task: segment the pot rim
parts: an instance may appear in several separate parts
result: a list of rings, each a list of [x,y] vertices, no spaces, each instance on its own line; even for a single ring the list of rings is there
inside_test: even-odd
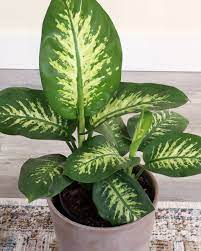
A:
[[[73,221],[66,217],[61,213],[57,210],[52,201],[52,199],[48,198],[47,201],[49,206],[53,212],[65,222],[68,224],[72,225],[72,226],[80,228],[84,230],[97,231],[106,232],[113,231],[117,231],[128,230],[143,221],[149,216],[155,212],[155,210],[146,215],[142,218],[134,222],[118,226],[110,227],[97,227],[87,226]],[[153,186],[154,184],[155,194],[153,204],[155,209],[158,201],[158,190],[159,192],[158,184],[156,180],[156,179],[152,173],[146,170],[144,171],[148,174],[152,181]]]

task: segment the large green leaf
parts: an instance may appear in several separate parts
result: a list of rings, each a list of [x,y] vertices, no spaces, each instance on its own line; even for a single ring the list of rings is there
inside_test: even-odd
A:
[[[106,121],[94,130],[105,136],[105,137],[109,142],[115,146],[121,155],[125,155],[129,150],[129,148],[131,141],[128,134],[127,129],[122,119],[120,117],[118,118],[113,118]]]
[[[38,158],[33,159],[29,159],[22,167],[19,180],[19,190],[28,198],[29,202],[41,198],[48,197],[52,197],[61,192],[66,187],[73,182],[67,177],[63,176],[63,165],[66,159],[64,156],[55,154],[56,155],[49,155]]]
[[[142,143],[141,144],[139,149],[142,150],[148,145],[150,144],[150,142],[158,137],[170,132],[175,131],[181,132],[185,130],[188,124],[188,120],[181,115],[175,112],[169,111],[161,111],[153,113],[153,117],[152,124],[148,132],[144,138]],[[128,124],[127,125],[129,134],[132,139],[133,135],[133,134],[136,128],[138,120],[139,120],[139,115],[136,115],[128,120]]]
[[[77,104],[83,103],[85,110],[85,116],[92,115],[105,105],[111,96],[118,87],[120,80],[121,74],[122,54],[120,42],[118,35],[109,17],[95,0],[52,0],[48,10],[43,24],[43,28],[40,55],[40,71],[44,90],[52,107],[60,114],[64,117],[70,119],[75,119],[77,116]]]
[[[124,172],[120,171],[114,174],[110,177],[93,185],[93,200],[96,206],[101,217],[109,221],[113,225],[120,225],[132,222],[142,218],[144,216],[154,210],[154,208],[150,200],[138,182],[138,181],[132,178]]]
[[[115,97],[111,98],[108,104],[101,111],[91,117],[90,124],[95,127],[101,124],[107,119],[129,113],[138,112],[143,109],[148,110],[160,110],[172,108],[180,106],[186,103],[188,99],[185,94],[181,91],[174,87],[164,85],[147,83],[142,84],[130,83],[121,83],[120,87]]]
[[[159,137],[153,141],[144,149],[143,156],[145,163],[146,163],[145,168],[151,171],[169,176],[176,177],[182,177],[194,175],[201,173],[201,137],[195,135],[184,133],[179,133],[175,132],[173,133],[169,133],[163,136]]]
[[[74,180],[85,183],[92,183],[108,177],[118,170],[122,168],[126,168],[131,165],[132,165],[132,161],[122,157],[114,146],[111,145],[104,137],[99,135],[95,137],[84,143],[84,145],[80,148],[71,154],[67,159],[64,170],[64,174]]]
[[[33,139],[48,139],[67,140],[71,135],[75,127],[73,122],[68,122],[54,112],[48,104],[44,95],[41,90],[34,90],[26,88],[8,88],[0,91],[0,132],[5,134],[16,135],[21,135]]]

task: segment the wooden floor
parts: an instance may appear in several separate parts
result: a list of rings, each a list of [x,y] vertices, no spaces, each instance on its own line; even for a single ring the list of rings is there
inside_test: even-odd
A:
[[[22,197],[17,188],[17,181],[21,165],[29,158],[51,153],[61,153],[68,154],[68,149],[65,143],[56,141],[41,141],[31,140],[18,136],[7,136],[0,133],[0,197]],[[125,72],[122,77],[123,81],[140,82],[151,82],[169,84],[177,87],[184,91],[188,95],[190,102],[182,108],[176,109],[190,120],[190,124],[187,131],[196,134],[201,135],[201,73],[197,73],[149,72]],[[163,176],[157,175],[160,188],[160,200],[192,201],[201,201],[201,175],[194,176],[194,177],[174,179]],[[9,86],[25,86],[33,88],[41,88],[39,75],[38,71],[28,70],[0,70],[0,90]]]

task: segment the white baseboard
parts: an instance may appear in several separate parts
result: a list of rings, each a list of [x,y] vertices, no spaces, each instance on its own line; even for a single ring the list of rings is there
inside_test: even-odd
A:
[[[201,33],[134,33],[132,34],[120,33],[122,43],[124,59],[123,62],[123,70],[128,71],[184,71],[201,72]],[[38,60],[40,40],[40,34],[36,33],[36,34],[24,32],[9,32],[0,34],[0,68],[5,69],[38,69]]]

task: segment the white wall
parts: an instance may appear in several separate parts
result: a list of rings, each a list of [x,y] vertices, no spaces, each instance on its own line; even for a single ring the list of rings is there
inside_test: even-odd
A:
[[[116,25],[121,37],[124,51],[124,69],[131,70],[178,70],[201,71],[201,17],[200,13],[201,7],[201,1],[199,0],[105,0],[98,0],[111,16]],[[12,0],[0,1],[0,54],[4,56],[0,61],[0,68],[38,68],[37,60],[42,20],[50,0],[20,0],[16,1]],[[22,52],[19,58],[19,52]]]
[[[102,3],[113,17],[117,25],[121,31],[125,31],[134,32],[138,31],[143,32],[147,31],[150,32],[201,32],[201,17],[200,13],[201,7],[201,0],[123,0],[125,1],[119,0],[112,1],[104,0],[100,0],[100,3]]]
[[[143,32],[147,31],[158,32],[201,32],[201,0],[123,0],[98,0],[111,16],[119,30],[125,32],[134,32],[138,31]],[[45,12],[50,0],[20,0],[16,1],[12,0],[5,0],[7,1],[0,0],[0,29],[17,29],[37,32],[40,28]]]

